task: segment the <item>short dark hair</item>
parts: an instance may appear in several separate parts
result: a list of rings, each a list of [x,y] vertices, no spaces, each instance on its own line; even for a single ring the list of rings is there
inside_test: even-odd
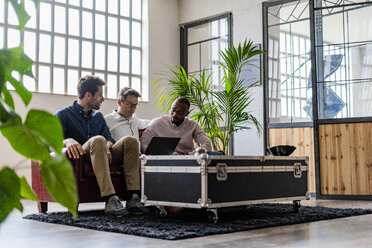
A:
[[[174,101],[177,102],[187,105],[188,111],[190,108],[190,102],[186,97],[182,96],[180,97],[179,97]]]
[[[81,99],[85,97],[86,92],[90,92],[94,97],[95,94],[98,90],[98,86],[102,86],[106,85],[106,82],[97,76],[93,75],[87,75],[85,76],[80,78],[77,86],[78,98]]]
[[[127,96],[130,95],[132,95],[139,98],[140,96],[141,98],[141,94],[139,92],[132,88],[128,87],[124,87],[119,91],[118,95],[118,99],[119,99],[123,102],[125,101]]]

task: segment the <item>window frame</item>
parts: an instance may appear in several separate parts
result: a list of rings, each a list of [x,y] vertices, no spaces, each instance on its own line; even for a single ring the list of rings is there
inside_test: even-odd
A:
[[[188,73],[188,48],[187,50],[188,44],[187,45],[188,40],[188,29],[194,27],[205,24],[210,23],[214,21],[226,18],[227,20],[228,32],[228,48],[232,47],[233,38],[232,40],[233,35],[232,28],[232,13],[228,12],[230,13],[226,13],[219,15],[215,16],[206,18],[188,23],[180,25],[180,62],[181,66],[185,69],[186,73]],[[217,37],[210,40],[216,39],[219,38]]]
[[[122,86],[126,86],[133,87],[133,81],[138,85],[135,88],[143,94],[146,88],[143,84],[143,23],[143,0],[137,0],[141,6],[139,19],[133,17],[133,0],[128,0],[129,8],[129,16],[122,15],[121,10],[122,1],[117,0],[117,11],[111,12],[109,6],[109,0],[92,0],[91,4],[92,8],[83,6],[83,0],[78,0],[78,5],[72,3],[68,0],[64,2],[45,0],[40,0],[39,7],[35,11],[36,27],[30,27],[26,25],[24,29],[20,31],[20,42],[24,43],[25,36],[25,32],[29,33],[35,36],[35,41],[33,44],[35,51],[35,56],[33,68],[35,86],[30,91],[34,92],[61,95],[76,95],[76,85],[79,78],[87,74],[97,74],[108,83],[104,88],[104,98],[116,99],[117,93]],[[0,22],[0,26],[3,30],[3,41],[4,47],[7,47],[8,41],[8,29],[17,29],[17,25],[9,24],[9,2],[2,0],[0,4],[3,4],[4,13],[0,13],[4,18],[4,22]],[[51,11],[50,29],[48,31],[41,29],[40,16],[40,5],[47,4]],[[40,61],[40,36],[44,36],[50,39],[49,62]],[[79,35],[73,35],[69,33],[69,14],[70,10],[78,11],[79,27]],[[55,11],[56,7],[62,7],[64,10],[65,21],[64,28],[64,33],[56,32],[55,27]],[[56,38],[64,38],[64,64],[56,63],[54,58]],[[104,40],[96,39],[96,14],[104,16],[105,20],[105,36]],[[69,41],[72,39],[78,43],[78,47],[77,65],[70,65],[69,60]],[[54,70],[64,70],[63,91],[56,92],[54,88]],[[103,69],[96,69],[96,57],[95,48],[97,44],[103,45],[105,53]],[[40,83],[40,66],[48,68],[49,72],[49,78],[43,81],[49,81],[49,90],[42,90]],[[90,62],[91,66],[87,67],[83,66],[83,42],[89,42],[91,46]],[[108,25],[111,18],[116,21],[117,25],[116,42],[109,41]],[[89,37],[83,36],[83,13],[89,13],[91,20],[90,33]],[[120,53],[121,49],[128,49],[128,71],[121,71]],[[121,25],[122,21],[128,21],[129,43],[125,44],[121,42],[121,34],[122,30]],[[113,68],[109,68],[109,48],[114,49],[116,54],[115,60]],[[141,28],[138,35],[139,41],[135,46],[133,43],[134,34],[132,28],[135,24]],[[135,52],[139,62],[135,64],[139,67],[135,74],[133,70],[133,56]],[[105,7],[105,11],[96,9],[96,1],[104,1]],[[77,72],[77,76],[76,81],[72,82],[69,79],[69,71]],[[116,77],[115,83],[107,79],[111,77]],[[24,83],[24,76],[19,78]],[[112,90],[109,93],[109,84]],[[31,8],[36,8],[32,3]],[[127,79],[123,83],[121,79]],[[144,100],[149,97],[143,96]]]
[[[270,114],[269,103],[269,97],[270,97],[268,84],[269,72],[269,63],[268,65],[269,56],[267,52],[263,54],[263,77],[264,107],[264,125],[265,134],[268,134],[268,128],[276,128],[299,127],[313,127],[313,121],[299,122],[290,122],[270,123],[269,112]],[[271,7],[298,1],[299,0],[277,0],[279,1],[262,2],[263,20],[263,50],[268,51],[269,47],[268,22],[268,9]],[[310,47],[312,47],[311,40],[311,27],[310,30]],[[268,145],[268,135],[266,135],[266,141]]]

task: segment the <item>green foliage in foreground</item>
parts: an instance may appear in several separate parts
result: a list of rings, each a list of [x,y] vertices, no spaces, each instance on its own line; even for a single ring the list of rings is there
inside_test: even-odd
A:
[[[169,112],[171,106],[175,99],[181,96],[187,97],[191,104],[192,111],[190,117],[200,123],[210,139],[214,150],[222,149],[227,155],[231,135],[239,130],[250,129],[252,125],[260,132],[262,127],[253,114],[247,111],[247,108],[253,100],[251,92],[253,88],[259,86],[260,81],[252,82],[249,84],[241,77],[241,73],[245,70],[250,70],[254,57],[265,52],[254,46],[252,41],[245,41],[244,43],[226,50],[219,53],[223,61],[221,64],[224,74],[222,81],[218,84],[223,88],[216,90],[212,80],[212,74],[207,75],[205,68],[201,73],[187,74],[182,66],[178,66],[174,69],[168,67],[169,72],[159,74],[165,77],[154,81],[156,95],[159,100],[158,107],[164,112]],[[163,79],[169,82],[165,87],[159,81]]]
[[[24,123],[15,110],[14,101],[12,96],[5,86],[8,81],[13,87],[26,106],[30,103],[33,94],[25,88],[22,82],[13,76],[16,71],[20,77],[27,76],[33,77],[31,70],[33,63],[24,53],[22,44],[18,47],[9,49],[5,47],[0,50],[0,130],[2,135],[7,139],[14,150],[27,158],[34,160],[41,161],[41,174],[48,191],[54,200],[66,207],[75,217],[77,214],[77,207],[78,201],[76,184],[72,168],[69,162],[61,152],[63,145],[63,134],[61,125],[57,117],[45,111],[32,109],[28,113]],[[18,209],[22,212],[23,208],[20,201],[21,197],[37,201],[38,199],[24,177],[19,177],[13,169],[5,166],[0,171],[0,224],[14,208]],[[24,8],[24,1],[8,0],[6,2],[13,7],[17,15],[19,22],[18,28],[22,29],[30,18]],[[36,8],[39,4],[39,0],[34,0]],[[52,151],[56,156],[51,156]]]

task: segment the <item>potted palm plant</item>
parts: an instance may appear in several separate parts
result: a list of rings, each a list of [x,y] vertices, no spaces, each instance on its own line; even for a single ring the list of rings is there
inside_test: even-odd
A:
[[[237,48],[233,46],[229,49],[220,52],[223,62],[219,62],[222,67],[224,74],[220,83],[222,90],[214,91],[211,74],[207,75],[204,68],[201,73],[187,74],[182,66],[176,66],[174,70],[168,66],[169,71],[159,74],[166,77],[158,79],[153,82],[155,86],[155,93],[158,99],[158,107],[164,112],[169,112],[173,101],[180,96],[185,96],[191,102],[191,113],[190,118],[196,120],[203,128],[208,135],[211,141],[214,150],[221,150],[228,155],[228,149],[232,134],[239,130],[250,129],[252,125],[260,132],[261,130],[261,125],[251,113],[246,111],[247,107],[253,100],[251,92],[252,88],[259,86],[260,81],[253,82],[249,84],[246,83],[244,78],[240,78],[243,70],[250,70],[250,66],[254,66],[252,62],[256,56],[265,52],[254,46],[252,41],[245,41],[242,45],[240,42]],[[165,79],[169,82],[166,87],[162,87],[161,80]]]

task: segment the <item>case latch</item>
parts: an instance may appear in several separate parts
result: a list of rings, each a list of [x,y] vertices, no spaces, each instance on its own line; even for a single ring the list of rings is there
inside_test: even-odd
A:
[[[294,163],[294,172],[293,170],[294,174],[294,178],[300,178],[302,177],[301,164],[302,163]]]
[[[227,164],[225,163],[217,163],[216,168],[217,171],[216,172],[217,181],[226,181],[227,179]]]

